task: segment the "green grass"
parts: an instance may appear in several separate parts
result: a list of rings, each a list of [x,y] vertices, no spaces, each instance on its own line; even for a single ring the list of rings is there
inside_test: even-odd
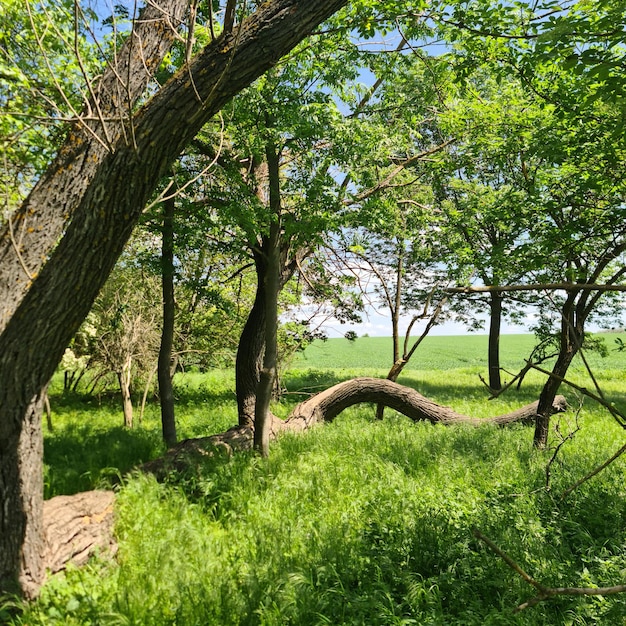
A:
[[[35,625],[134,624],[140,625],[333,624],[503,625],[626,624],[626,596],[554,599],[516,614],[513,607],[532,596],[533,590],[471,534],[475,526],[509,553],[532,576],[550,586],[599,586],[623,583],[626,570],[626,460],[621,458],[562,502],[557,495],[623,445],[624,433],[602,410],[587,401],[579,417],[583,429],[563,447],[551,472],[550,490],[545,488],[548,454],[532,451],[532,429],[516,426],[506,429],[417,425],[396,414],[376,422],[369,406],[350,408],[332,423],[303,435],[282,436],[266,461],[251,454],[212,458],[185,475],[172,476],[162,485],[149,476],[128,475],[118,489],[116,531],[120,546],[116,560],[95,559],[87,566],[53,578],[43,589],[41,599],[9,623]],[[90,405],[52,394],[56,433],[46,436],[46,462],[50,493],[72,492],[74,485],[106,484],[111,475],[121,475],[136,461],[160,454],[158,406],[150,406],[142,423],[132,433],[118,428],[122,412],[110,401]],[[503,412],[536,398],[542,380],[535,374],[521,390],[490,402],[477,374],[483,365],[451,360],[455,350],[446,352],[454,369],[417,368],[406,373],[404,382],[459,411],[482,417]],[[198,436],[222,430],[236,421],[231,371],[186,375],[176,380],[181,436]],[[352,376],[372,372],[360,359],[330,371],[310,357],[308,363],[285,376],[288,393],[276,411],[284,415],[306,393]],[[623,402],[624,374],[614,354],[612,366],[600,375],[609,397]],[[562,432],[573,428],[573,414],[561,417]]]
[[[341,370],[357,367],[359,368],[388,371],[392,363],[392,341],[390,337],[360,337],[353,341],[342,338],[335,338],[324,341],[316,341],[294,360],[292,368],[301,369]],[[460,336],[427,336],[417,349],[405,370],[446,370],[462,368],[487,368],[487,335],[467,334]],[[534,335],[528,334],[502,335],[500,339],[501,365],[504,369],[518,371],[524,364],[524,359],[528,357],[535,343]],[[588,354],[590,362],[595,367],[605,369],[623,368],[626,364],[626,353],[617,351],[616,338],[626,342],[626,333],[602,333],[595,336],[603,338],[609,351],[608,357],[602,358],[594,354]],[[582,362],[578,358],[573,367],[582,367]]]

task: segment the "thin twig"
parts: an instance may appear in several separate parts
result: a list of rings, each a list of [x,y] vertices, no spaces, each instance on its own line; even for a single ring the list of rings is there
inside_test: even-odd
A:
[[[515,612],[519,612],[524,609],[535,605],[550,598],[561,595],[580,596],[604,596],[617,594],[626,592],[626,584],[607,587],[565,587],[555,588],[547,587],[533,578],[527,573],[507,554],[492,541],[477,529],[473,527],[472,532],[475,537],[483,542],[493,551],[504,560],[506,564],[529,584],[539,591],[538,595],[523,603],[516,607]]]
[[[577,488],[585,482],[602,471],[626,451],[626,443],[613,455],[609,459],[599,466],[577,481],[562,493],[559,500],[563,500]]]
[[[548,376],[555,378],[561,382],[575,389],[584,395],[594,400],[608,410],[622,428],[626,428],[626,416],[613,405],[600,396],[590,391],[586,388],[576,384],[569,380],[545,369],[533,363],[529,363],[530,367]]]

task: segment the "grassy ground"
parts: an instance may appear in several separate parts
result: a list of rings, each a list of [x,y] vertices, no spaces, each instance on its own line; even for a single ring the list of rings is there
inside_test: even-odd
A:
[[[160,485],[147,476],[127,476],[119,488],[116,530],[120,545],[117,561],[95,559],[87,568],[71,570],[46,584],[39,602],[11,623],[40,624],[234,625],[239,624],[416,624],[420,625],[527,624],[626,624],[626,598],[558,598],[514,614],[513,607],[532,596],[533,590],[471,534],[475,526],[503,548],[532,576],[550,586],[599,586],[623,583],[626,575],[626,461],[621,458],[562,502],[559,493],[623,445],[623,431],[602,411],[587,400],[578,418],[582,429],[561,450],[551,469],[548,489],[546,467],[551,454],[532,451],[532,429],[517,426],[507,429],[437,428],[391,415],[381,423],[372,419],[371,407],[352,408],[328,425],[301,436],[286,436],[274,445],[268,461],[249,454],[214,458],[184,476],[177,475]],[[91,405],[52,394],[56,432],[46,435],[46,472],[49,496],[107,483],[111,475],[120,475],[135,463],[160,454],[158,406],[150,406],[142,424],[129,433],[118,428],[122,414],[109,399]],[[477,375],[484,372],[484,362],[465,362],[471,342],[481,339],[471,336],[458,339],[437,338],[430,355],[424,351],[422,363],[449,361],[447,369],[422,366],[409,371],[403,380],[423,393],[462,412],[483,416],[500,413],[536,398],[542,380],[535,374],[521,389],[490,403]],[[177,379],[178,415],[182,437],[218,432],[236,421],[231,371],[208,375],[190,374]],[[332,370],[309,354],[283,380],[289,392],[276,410],[284,415],[305,393],[355,375],[385,372],[386,365],[363,360],[375,352],[371,345],[355,359]],[[626,354],[613,352],[600,377],[609,399],[624,404]],[[558,420],[562,435],[574,429],[574,413]],[[343,350],[327,352],[337,362]],[[361,338],[347,348],[369,343]]]

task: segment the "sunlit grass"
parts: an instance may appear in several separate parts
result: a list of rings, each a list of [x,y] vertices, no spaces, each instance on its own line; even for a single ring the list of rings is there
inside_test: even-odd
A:
[[[212,458],[189,474],[159,484],[149,476],[130,477],[118,494],[117,531],[120,547],[116,568],[102,562],[53,582],[23,621],[29,624],[524,624],[617,624],[626,620],[625,599],[560,599],[516,615],[511,610],[533,591],[471,534],[476,526],[505,549],[535,577],[551,585],[616,584],[626,564],[624,461],[620,461],[563,503],[557,498],[561,490],[594,466],[622,440],[622,433],[609,418],[591,411],[582,416],[583,429],[565,449],[554,467],[550,491],[545,489],[547,455],[531,451],[532,429],[517,426],[507,429],[416,425],[398,415],[379,423],[366,411],[352,408],[327,427],[316,428],[305,436],[285,435],[274,447],[268,461],[249,454]]]
[[[46,435],[47,494],[51,495],[111,484],[111,477],[121,477],[116,508],[119,551],[115,561],[103,559],[53,578],[43,589],[42,598],[12,623],[34,625],[133,624],[141,625],[330,624],[506,625],[626,624],[626,598],[559,598],[515,615],[513,607],[532,596],[534,591],[471,534],[478,527],[542,583],[557,586],[622,584],[626,567],[626,460],[621,458],[562,501],[559,494],[623,446],[625,433],[604,410],[587,398],[578,417],[573,410],[555,420],[563,437],[582,427],[561,449],[548,474],[547,465],[560,435],[552,431],[549,452],[532,450],[532,429],[518,425],[508,428],[437,427],[413,422],[388,410],[385,421],[375,421],[373,407],[365,405],[344,411],[333,423],[301,435],[286,435],[273,445],[269,460],[247,453],[209,458],[201,465],[160,485],[152,477],[129,473],[130,467],[162,453],[158,404],[151,403],[134,431],[120,429],[121,411],[113,398],[92,402],[52,394],[54,433]],[[532,371],[521,387],[493,400],[479,378],[483,366],[459,364],[453,370],[410,369],[400,381],[459,412],[484,417],[509,411],[536,399],[544,378]],[[208,374],[187,374],[175,380],[180,437],[200,436],[222,431],[237,421],[232,370]],[[357,375],[384,375],[386,370],[352,365],[328,371],[318,365],[293,370],[282,379],[287,391],[276,411],[285,416],[304,396]],[[615,366],[596,372],[609,401],[624,402],[624,372]],[[592,387],[585,371],[572,371],[578,383]],[[579,405],[576,393],[564,388],[573,409]]]

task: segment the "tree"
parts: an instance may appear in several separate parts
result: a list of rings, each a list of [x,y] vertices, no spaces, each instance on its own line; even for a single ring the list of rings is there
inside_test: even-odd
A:
[[[116,378],[120,390],[124,418],[123,423],[128,428],[134,427],[133,414],[132,391],[136,383],[145,372],[151,371],[158,352],[158,323],[156,286],[155,282],[144,279],[127,255],[126,262],[118,264],[103,287],[91,312],[89,326],[94,327],[96,332],[92,340],[89,368],[96,373],[96,380],[105,379],[107,375],[112,373]]]
[[[550,128],[551,113],[538,106],[531,95],[526,94],[516,80],[503,80],[496,82],[488,67],[479,67],[458,89],[458,93],[440,117],[441,131],[455,138],[454,146],[437,156],[430,173],[437,205],[441,213],[439,224],[447,250],[445,262],[448,273],[461,283],[476,280],[494,287],[520,283],[528,270],[517,252],[527,235],[530,225],[543,210],[535,192],[543,162],[538,153],[539,138]],[[513,294],[493,289],[487,293],[489,334],[488,353],[489,387],[493,390],[501,389],[499,340],[502,320],[506,315],[516,321],[520,314],[519,306],[529,304],[516,302]],[[464,317],[485,310],[484,300],[467,297],[452,302],[451,308]],[[479,318],[474,318],[473,326],[478,328],[484,322]]]
[[[589,320],[609,314],[612,320],[618,315],[622,304],[615,296],[607,299],[607,291],[584,289],[585,284],[622,285],[625,276],[626,228],[624,224],[624,166],[622,158],[615,158],[626,149],[623,140],[616,142],[611,122],[613,115],[622,113],[599,103],[603,117],[592,117],[586,120],[584,135],[572,131],[568,118],[555,131],[556,152],[553,146],[546,148],[557,165],[544,182],[541,196],[546,208],[543,219],[537,220],[529,233],[533,244],[527,251],[536,262],[536,282],[553,282],[554,278],[570,284],[563,298],[553,301],[558,311],[558,357],[542,390],[534,442],[537,447],[546,447],[549,421],[547,406],[558,390],[574,357],[583,347],[586,325]],[[549,250],[559,263],[544,267],[536,257]],[[588,142],[588,136],[593,136],[593,145]]]
[[[341,185],[329,170],[337,163],[339,147],[337,136],[344,122],[332,94],[357,73],[350,63],[339,63],[333,57],[342,41],[348,51],[345,56],[354,58],[354,45],[345,39],[345,29],[316,37],[316,47],[303,46],[286,62],[237,97],[224,113],[226,144],[219,152],[211,146],[203,146],[208,158],[215,160],[216,165],[208,178],[210,184],[204,192],[206,206],[212,206],[222,230],[232,235],[231,250],[245,249],[254,266],[257,276],[257,290],[254,303],[240,337],[236,363],[236,377],[239,423],[252,428],[259,417],[258,394],[262,371],[276,368],[263,365],[264,354],[269,357],[267,339],[276,337],[277,304],[279,294],[294,274],[339,223]],[[274,386],[264,379],[263,405],[268,401]]]
[[[375,66],[378,73],[377,87],[358,106],[359,123],[354,134],[362,133],[361,142],[353,139],[356,168],[350,171],[350,183],[355,189],[346,200],[349,205],[347,222],[354,230],[347,235],[349,249],[357,259],[352,268],[361,285],[370,282],[372,293],[365,295],[389,311],[392,329],[393,359],[388,378],[394,382],[421,340],[409,347],[411,330],[416,322],[429,316],[429,310],[437,285],[445,281],[440,270],[442,249],[439,221],[433,201],[432,187],[426,177],[427,163],[452,143],[443,136],[438,123],[441,108],[445,107],[447,68],[446,60],[413,51],[404,38],[392,58]],[[412,315],[401,350],[400,321],[407,313]],[[436,304],[434,317],[426,326],[426,333],[433,326],[442,310]],[[382,406],[377,413],[382,418]]]
[[[346,0],[329,0],[313,4],[299,0],[276,0],[266,3],[231,31],[227,30],[191,58],[189,63],[133,114],[129,115],[177,33],[171,26],[180,24],[188,4],[179,0],[164,0],[158,5],[150,4],[133,24],[133,32],[98,82],[98,92],[90,82],[91,106],[72,125],[58,155],[5,228],[0,245],[0,292],[2,296],[0,366],[2,418],[0,422],[0,588],[34,595],[43,575],[42,562],[41,392],[106,279],[140,215],[142,209],[166,169],[210,117],[230,99],[311,32],[314,27],[343,5]],[[25,234],[19,243],[12,235],[18,225]]]
[[[175,326],[174,268],[174,232],[175,198],[171,197],[164,200],[162,204],[163,210],[162,233],[161,269],[162,285],[162,304],[163,310],[161,339],[158,360],[158,377],[163,439],[169,448],[177,442],[174,402],[172,360]]]
[[[622,182],[624,57],[622,19],[625,3],[575,2],[568,6],[527,4],[491,6],[488,2],[446,5],[438,16],[439,22],[451,27],[446,33],[461,52],[460,68],[465,75],[471,75],[478,59],[484,61],[499,78],[513,73],[544,108],[554,110],[551,132],[536,139],[540,148],[538,152],[549,166],[536,183],[537,202],[547,208],[532,224],[524,268],[543,267],[548,259],[559,278],[572,283],[561,305],[558,357],[552,372],[542,391],[534,442],[537,447],[546,447],[550,415],[543,414],[583,340],[585,324],[596,308],[604,290],[590,291],[575,284],[605,280],[611,285],[622,279],[622,267],[613,265],[622,253],[622,229],[607,228],[609,223],[622,224]]]

